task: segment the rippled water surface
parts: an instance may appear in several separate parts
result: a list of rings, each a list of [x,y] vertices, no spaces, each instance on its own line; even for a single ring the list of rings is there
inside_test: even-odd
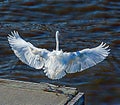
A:
[[[17,80],[37,82],[46,82],[55,84],[59,85],[63,85],[75,87],[80,91],[85,93],[85,97],[86,105],[120,105],[120,0],[78,0],[80,1],[75,0],[71,1],[72,0],[55,0],[57,1],[49,0],[22,0],[22,2],[15,0],[4,0],[0,2],[0,50],[1,48],[0,55],[0,78],[16,79]],[[59,80],[51,80],[46,77],[43,71],[36,70],[24,64],[20,61],[18,59],[13,53],[10,48],[8,44],[7,37],[6,39],[8,33],[13,30],[17,30],[25,40],[29,41],[36,46],[41,48],[45,48],[51,50],[55,48],[55,31],[59,30],[61,34],[60,39],[60,46],[63,51],[72,51],[81,50],[88,47],[92,48],[98,45],[103,41],[110,45],[111,50],[111,54],[104,61],[97,65],[82,72],[67,75],[63,78]]]

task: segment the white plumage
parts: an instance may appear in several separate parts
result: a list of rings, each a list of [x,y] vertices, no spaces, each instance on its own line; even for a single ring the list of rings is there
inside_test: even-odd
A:
[[[93,66],[102,61],[108,56],[110,49],[107,48],[110,46],[106,46],[105,48],[106,43],[104,44],[103,42],[98,46],[94,48],[90,49],[85,49],[80,51],[74,52],[64,52],[61,50],[59,50],[59,43],[58,39],[59,33],[57,30],[56,35],[56,50],[53,50],[52,52],[45,49],[37,48],[33,46],[30,42],[27,42],[20,37],[17,31],[13,31],[15,32],[11,32],[11,36],[9,33],[8,40],[10,45],[15,54],[21,61],[30,66],[36,69],[41,69],[42,67],[47,76],[51,79],[59,79],[66,75],[66,73],[73,73],[81,71]]]

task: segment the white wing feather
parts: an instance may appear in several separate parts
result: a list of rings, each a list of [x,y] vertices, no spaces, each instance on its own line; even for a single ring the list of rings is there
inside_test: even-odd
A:
[[[106,43],[104,44],[103,45],[103,41],[99,46],[91,49],[86,49],[76,52],[70,53],[75,56],[73,60],[73,58],[70,60],[71,62],[69,69],[66,70],[67,73],[73,73],[81,71],[91,67],[102,61],[108,56],[110,49],[107,48],[110,46],[106,46],[105,48]]]
[[[44,49],[39,49],[33,46],[31,43],[27,42],[20,37],[18,33],[18,32],[15,31],[10,33],[12,34],[8,36],[8,40],[11,47],[17,57],[23,62],[28,65],[37,69],[41,69],[43,66],[45,62],[45,59],[47,55],[49,52],[48,50]]]

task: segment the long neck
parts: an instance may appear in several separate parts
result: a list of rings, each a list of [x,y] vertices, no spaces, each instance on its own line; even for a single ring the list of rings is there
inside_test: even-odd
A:
[[[59,51],[59,43],[58,36],[59,32],[57,30],[56,35],[56,51]]]

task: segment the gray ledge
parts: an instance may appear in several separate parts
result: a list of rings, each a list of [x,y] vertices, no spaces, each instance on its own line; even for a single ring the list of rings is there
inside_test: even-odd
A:
[[[54,85],[46,83],[39,83],[27,82],[12,80],[4,79],[0,79],[0,104],[3,105],[84,105],[84,94],[77,91],[76,88],[66,87],[61,87]]]

